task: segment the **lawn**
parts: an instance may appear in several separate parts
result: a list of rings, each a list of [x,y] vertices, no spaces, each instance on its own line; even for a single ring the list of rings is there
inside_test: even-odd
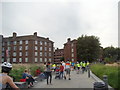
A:
[[[108,77],[108,81],[109,85],[113,87],[114,88],[119,88],[119,90],[120,90],[118,83],[120,83],[120,79],[117,77],[120,77],[120,65],[119,67],[117,66],[106,66],[102,64],[92,64],[94,65],[90,65],[92,66],[90,67],[92,72],[101,79],[103,79],[103,75],[107,75]]]

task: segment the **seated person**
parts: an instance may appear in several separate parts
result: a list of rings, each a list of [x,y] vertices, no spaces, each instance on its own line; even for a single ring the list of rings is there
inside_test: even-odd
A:
[[[32,85],[33,87],[34,78],[33,80],[32,74],[31,76],[27,69],[26,68],[22,76],[22,79],[26,79],[26,82],[28,82],[28,87],[29,89]]]
[[[12,68],[12,65],[10,63],[6,62],[5,61],[2,65],[1,63],[1,67],[2,73],[0,73],[0,89],[3,89],[1,90],[6,89],[7,89],[7,87],[8,83],[11,87],[12,88],[16,89],[14,90],[19,90],[19,89],[15,84],[13,81],[13,79],[8,75]]]
[[[40,67],[36,70],[35,74],[36,72],[36,76],[40,75],[41,71],[40,72]]]

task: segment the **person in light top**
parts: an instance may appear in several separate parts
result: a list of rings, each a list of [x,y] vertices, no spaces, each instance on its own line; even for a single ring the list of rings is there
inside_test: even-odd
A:
[[[70,61],[69,63],[69,59],[66,63],[65,67],[66,73],[66,78],[68,78],[68,80],[71,80],[70,75],[71,67],[70,69],[71,66]]]

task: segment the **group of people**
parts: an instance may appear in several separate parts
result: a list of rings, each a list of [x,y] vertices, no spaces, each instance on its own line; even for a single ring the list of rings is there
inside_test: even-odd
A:
[[[52,64],[49,62],[44,64],[45,68],[44,73],[46,77],[47,81],[47,85],[50,85],[48,84],[52,85],[52,71],[57,72],[59,72],[60,76],[60,78],[64,79],[63,78],[66,80],[66,79],[71,80],[71,76],[70,74],[71,70],[76,70],[78,75],[79,72],[81,68],[83,73],[85,71],[86,71],[89,66],[90,63],[87,61],[88,62],[83,61],[79,62],[74,63],[76,62],[70,62],[69,60],[66,62],[62,61],[59,65],[53,64]],[[2,69],[1,70],[2,74],[1,72],[0,77],[1,78],[3,79],[0,79],[0,89],[2,88],[6,88],[8,83],[11,87],[16,89],[19,90],[19,89],[14,83],[12,78],[8,75],[12,68],[12,65],[10,63],[6,62],[2,63],[4,64],[1,64]],[[33,86],[33,82],[36,82],[33,77],[30,73],[30,70],[25,69],[24,73],[22,75],[22,79],[26,81],[28,84],[28,88],[32,86]],[[39,67],[36,71],[36,74],[37,76],[41,74],[40,69]]]

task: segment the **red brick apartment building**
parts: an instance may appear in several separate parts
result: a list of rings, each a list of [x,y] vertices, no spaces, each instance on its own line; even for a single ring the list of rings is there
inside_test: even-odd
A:
[[[54,53],[54,63],[60,63],[61,62],[61,58],[65,57],[64,56],[64,49],[59,49],[57,48]]]
[[[67,39],[67,43],[64,44],[64,59],[65,61],[69,60],[75,62],[77,61],[77,51],[76,47],[77,41],[76,39],[72,40],[69,38]]]
[[[54,59],[54,55],[53,46],[54,42],[50,40],[48,39],[50,38],[45,38],[37,36],[37,32],[34,33],[34,35],[19,36],[14,32],[12,37],[2,37],[2,62],[7,61],[11,62],[12,63],[43,63],[48,61],[52,62]]]

